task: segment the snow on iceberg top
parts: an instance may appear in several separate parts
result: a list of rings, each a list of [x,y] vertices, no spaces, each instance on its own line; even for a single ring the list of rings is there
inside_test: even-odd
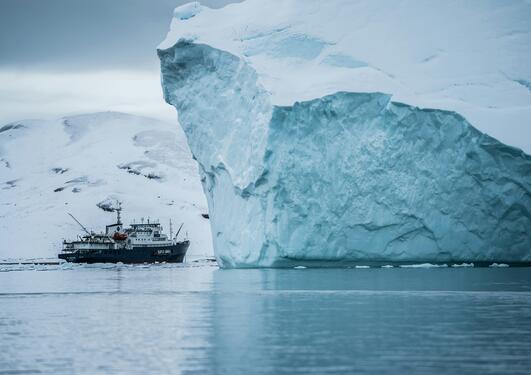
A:
[[[189,19],[193,17],[200,12],[202,8],[199,2],[191,2],[178,7],[174,10],[173,17],[176,19],[181,20],[185,20]]]
[[[531,3],[524,1],[502,2],[467,2],[455,1],[433,2],[403,1],[398,4],[394,1],[298,0],[264,1],[248,0],[242,3],[232,4],[216,10],[204,7],[195,2],[176,8],[168,35],[158,49],[166,49],[183,39],[225,50],[245,60],[258,72],[262,86],[271,93],[272,104],[290,105],[297,101],[312,99],[339,91],[364,92],[383,92],[393,95],[393,100],[417,106],[453,110],[465,116],[473,125],[507,143],[531,152],[531,137],[525,134],[531,115]]]

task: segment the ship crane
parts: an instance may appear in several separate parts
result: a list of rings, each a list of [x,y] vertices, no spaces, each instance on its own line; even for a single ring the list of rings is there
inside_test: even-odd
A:
[[[72,214],[68,213],[69,216],[82,228],[85,233],[88,233],[86,234],[90,236],[92,235],[86,228],[86,227],[81,224]]]
[[[184,224],[185,223],[182,223],[179,228],[174,238],[176,239],[180,232]]]

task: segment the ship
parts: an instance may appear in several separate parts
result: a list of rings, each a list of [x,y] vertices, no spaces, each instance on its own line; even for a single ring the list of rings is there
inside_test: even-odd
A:
[[[105,232],[97,233],[87,230],[73,215],[69,214],[83,230],[85,234],[72,241],[64,240],[62,250],[57,257],[68,262],[79,263],[155,263],[159,262],[178,263],[183,262],[190,243],[189,239],[177,240],[183,224],[179,228],[175,236],[173,237],[172,224],[170,219],[170,237],[164,234],[162,225],[157,221],[143,220],[139,223],[132,223],[128,227],[124,226],[121,220],[121,208],[115,210],[117,214],[116,223],[105,226]]]

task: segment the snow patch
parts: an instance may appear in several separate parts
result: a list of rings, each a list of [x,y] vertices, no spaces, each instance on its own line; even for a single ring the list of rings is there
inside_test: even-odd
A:
[[[360,68],[368,66],[368,64],[362,61],[357,60],[350,56],[345,54],[339,53],[331,54],[326,56],[322,61],[322,63],[337,67],[340,67],[352,69]]]
[[[526,80],[522,79],[519,79],[514,81],[531,91],[531,81]]]
[[[115,196],[110,196],[99,202],[96,204],[99,208],[107,212],[114,212],[122,207],[122,202]]]
[[[22,124],[18,124],[14,123],[16,124],[10,124],[0,127],[0,133],[6,132],[10,130],[25,128],[24,127]]]
[[[164,174],[156,169],[157,165],[156,163],[148,161],[131,161],[133,162],[123,163],[116,166],[120,169],[126,170],[129,173],[135,175],[140,175],[152,180],[161,180],[164,178]]]
[[[303,34],[293,34],[281,32],[267,37],[258,37],[248,40],[243,51],[243,55],[248,57],[260,55],[264,54],[274,58],[278,58],[287,59],[291,58],[295,59],[312,60],[319,56],[328,43],[318,38]]]
[[[449,266],[445,264],[435,264],[427,263],[423,263],[421,264],[414,264],[404,265],[400,265],[401,268],[445,268]]]
[[[57,174],[62,174],[66,173],[69,169],[67,168],[55,167],[50,170]]]
[[[474,267],[474,264],[472,263],[462,263],[458,264],[452,264],[452,267],[455,268],[465,268]]]
[[[190,3],[180,6],[175,9],[173,14],[174,18],[181,20],[187,20],[195,16],[201,12],[202,8],[202,7],[199,2],[190,2]]]
[[[20,179],[13,179],[15,180],[10,180],[3,183],[4,187],[3,185],[2,190],[5,190],[14,188],[18,185],[16,185],[19,180]]]
[[[509,265],[504,263],[493,263],[488,267],[495,268],[504,268],[509,267]]]

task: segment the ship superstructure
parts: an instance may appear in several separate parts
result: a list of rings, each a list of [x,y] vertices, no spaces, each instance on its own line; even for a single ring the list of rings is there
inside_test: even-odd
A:
[[[104,233],[96,233],[88,231],[75,217],[71,216],[82,228],[85,234],[74,241],[64,241],[62,251],[58,257],[69,262],[86,263],[114,263],[118,262],[129,263],[178,262],[183,261],[190,242],[186,239],[178,241],[177,238],[182,228],[182,223],[174,237],[170,220],[170,236],[166,235],[160,223],[141,220],[141,223],[134,223],[126,228],[121,220],[121,209],[117,209],[117,218],[116,223],[106,226]]]

